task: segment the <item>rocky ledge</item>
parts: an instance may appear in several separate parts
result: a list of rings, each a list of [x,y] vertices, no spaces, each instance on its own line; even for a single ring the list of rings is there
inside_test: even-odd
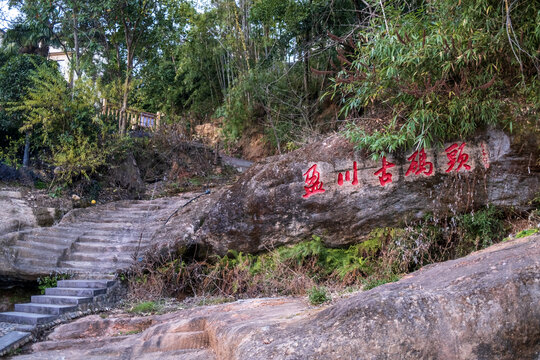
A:
[[[157,232],[156,241],[163,243],[172,241],[182,245],[196,244],[199,248],[223,255],[230,249],[252,253],[264,251],[280,245],[299,242],[314,235],[320,236],[327,246],[335,247],[358,243],[375,227],[399,226],[407,222],[420,219],[429,213],[444,217],[477,209],[490,204],[526,210],[540,190],[540,164],[538,138],[533,135],[512,137],[502,131],[490,130],[466,142],[460,141],[449,143],[439,149],[419,149],[393,154],[375,161],[364,153],[358,151],[344,138],[336,135],[293,152],[265,159],[253,165],[230,187],[213,192],[210,206],[203,209],[192,208],[181,211],[164,227]],[[190,226],[186,226],[185,217],[196,213],[198,220]]]
[[[460,259],[427,266],[395,283],[383,285],[369,291],[359,292],[326,308],[312,308],[299,299],[258,299],[181,311],[164,315],[143,317],[88,317],[56,328],[47,341],[34,344],[31,353],[16,359],[88,358],[95,359],[122,358],[161,359],[372,359],[410,358],[427,359],[538,359],[540,352],[540,235],[502,243]]]

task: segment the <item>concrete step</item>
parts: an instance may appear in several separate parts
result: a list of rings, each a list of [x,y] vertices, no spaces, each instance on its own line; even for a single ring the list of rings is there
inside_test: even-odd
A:
[[[15,312],[5,312],[0,314],[0,322],[4,322],[34,325],[43,324],[54,320],[58,317],[54,315],[37,314],[35,313]]]
[[[105,294],[107,290],[106,288],[91,288],[93,289],[87,288],[47,288],[45,295],[69,296],[86,297],[91,297],[102,294]]]
[[[46,304],[69,305],[76,305],[80,304],[89,303],[93,301],[92,297],[65,296],[44,295],[35,295],[31,297],[31,303],[42,304]]]
[[[15,311],[17,312],[32,313],[39,314],[60,315],[67,312],[74,311],[77,309],[77,305],[67,305],[49,304],[27,303],[22,304],[15,304]]]
[[[9,351],[18,347],[25,342],[31,337],[31,333],[27,332],[19,331],[11,331],[0,338],[0,358],[5,353],[9,352]]]
[[[92,289],[99,288],[105,288],[110,287],[114,285],[116,281],[108,279],[97,279],[93,280],[59,280],[56,287],[63,288],[88,288]]]

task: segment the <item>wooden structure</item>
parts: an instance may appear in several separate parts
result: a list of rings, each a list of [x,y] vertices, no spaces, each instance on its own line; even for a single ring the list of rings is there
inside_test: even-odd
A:
[[[125,123],[133,130],[140,128],[155,130],[160,126],[162,114],[158,112],[157,114],[153,113],[146,112],[135,109],[131,109],[127,108],[125,112],[126,119]],[[121,108],[120,106],[108,103],[106,99],[102,99],[102,114],[107,117],[116,120],[119,124],[120,116],[120,112]]]

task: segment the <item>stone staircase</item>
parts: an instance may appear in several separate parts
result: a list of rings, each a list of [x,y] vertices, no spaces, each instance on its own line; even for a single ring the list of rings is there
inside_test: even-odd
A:
[[[13,326],[12,330],[0,337],[0,357],[32,340],[32,332],[39,326],[47,326],[63,316],[65,320],[82,315],[77,311],[95,310],[107,305],[111,305],[117,301],[120,295],[119,286],[115,280],[105,279],[97,279],[93,280],[59,280],[56,288],[47,288],[45,294],[32,296],[30,303],[15,304],[14,311],[0,313],[0,323],[6,323],[19,324]]]
[[[103,300],[106,296],[109,288],[116,284],[115,280],[102,279],[98,280],[59,280],[56,288],[47,288],[44,295],[31,296],[31,303],[15,304],[15,311],[0,313],[0,321],[20,324],[33,325],[41,325],[53,321],[63,314],[80,310]]]
[[[31,279],[52,273],[70,273],[79,278],[99,278],[128,269],[135,259],[149,247],[154,234],[174,211],[194,197],[194,193],[187,193],[182,196],[144,201],[122,201],[80,209],[75,209],[66,215],[58,225],[45,228],[36,228],[7,234],[0,237],[0,274],[9,275]]]

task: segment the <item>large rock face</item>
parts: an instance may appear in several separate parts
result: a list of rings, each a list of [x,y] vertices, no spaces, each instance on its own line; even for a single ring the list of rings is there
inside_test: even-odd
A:
[[[243,344],[237,353],[238,359],[248,354],[250,359],[352,359],[361,354],[364,359],[416,358],[423,359],[537,359],[540,353],[540,236],[499,245],[463,258],[427,267],[394,284],[389,284],[358,295],[327,309],[311,319],[293,325],[282,331],[278,339],[267,346],[261,347],[250,341]]]
[[[38,226],[38,222],[30,205],[25,200],[19,191],[7,190],[0,190],[0,207],[2,214],[0,217],[0,235],[7,233],[26,229]]]
[[[540,355],[540,242],[539,235],[496,245],[461,259],[428,266],[395,283],[387,284],[365,292],[360,292],[325,309],[313,309],[299,299],[258,299],[181,311],[164,315],[141,318],[103,318],[96,316],[84,318],[56,329],[46,342],[33,345],[34,352],[19,359],[41,359],[78,358],[107,359],[112,357],[146,359],[236,359],[240,360],[361,359],[507,359],[534,360]]]
[[[388,164],[386,177],[382,171],[383,159],[375,161],[358,152],[343,138],[336,136],[285,155],[269,158],[253,165],[235,184],[224,192],[207,215],[196,237],[222,255],[229,249],[251,252],[263,251],[277,245],[299,241],[313,234],[320,235],[329,246],[338,246],[357,242],[374,227],[396,226],[401,222],[420,218],[430,211],[444,216],[488,204],[522,207],[539,192],[538,140],[534,135],[514,143],[504,132],[492,131],[467,142],[448,143],[443,149],[393,154],[383,160]]]

